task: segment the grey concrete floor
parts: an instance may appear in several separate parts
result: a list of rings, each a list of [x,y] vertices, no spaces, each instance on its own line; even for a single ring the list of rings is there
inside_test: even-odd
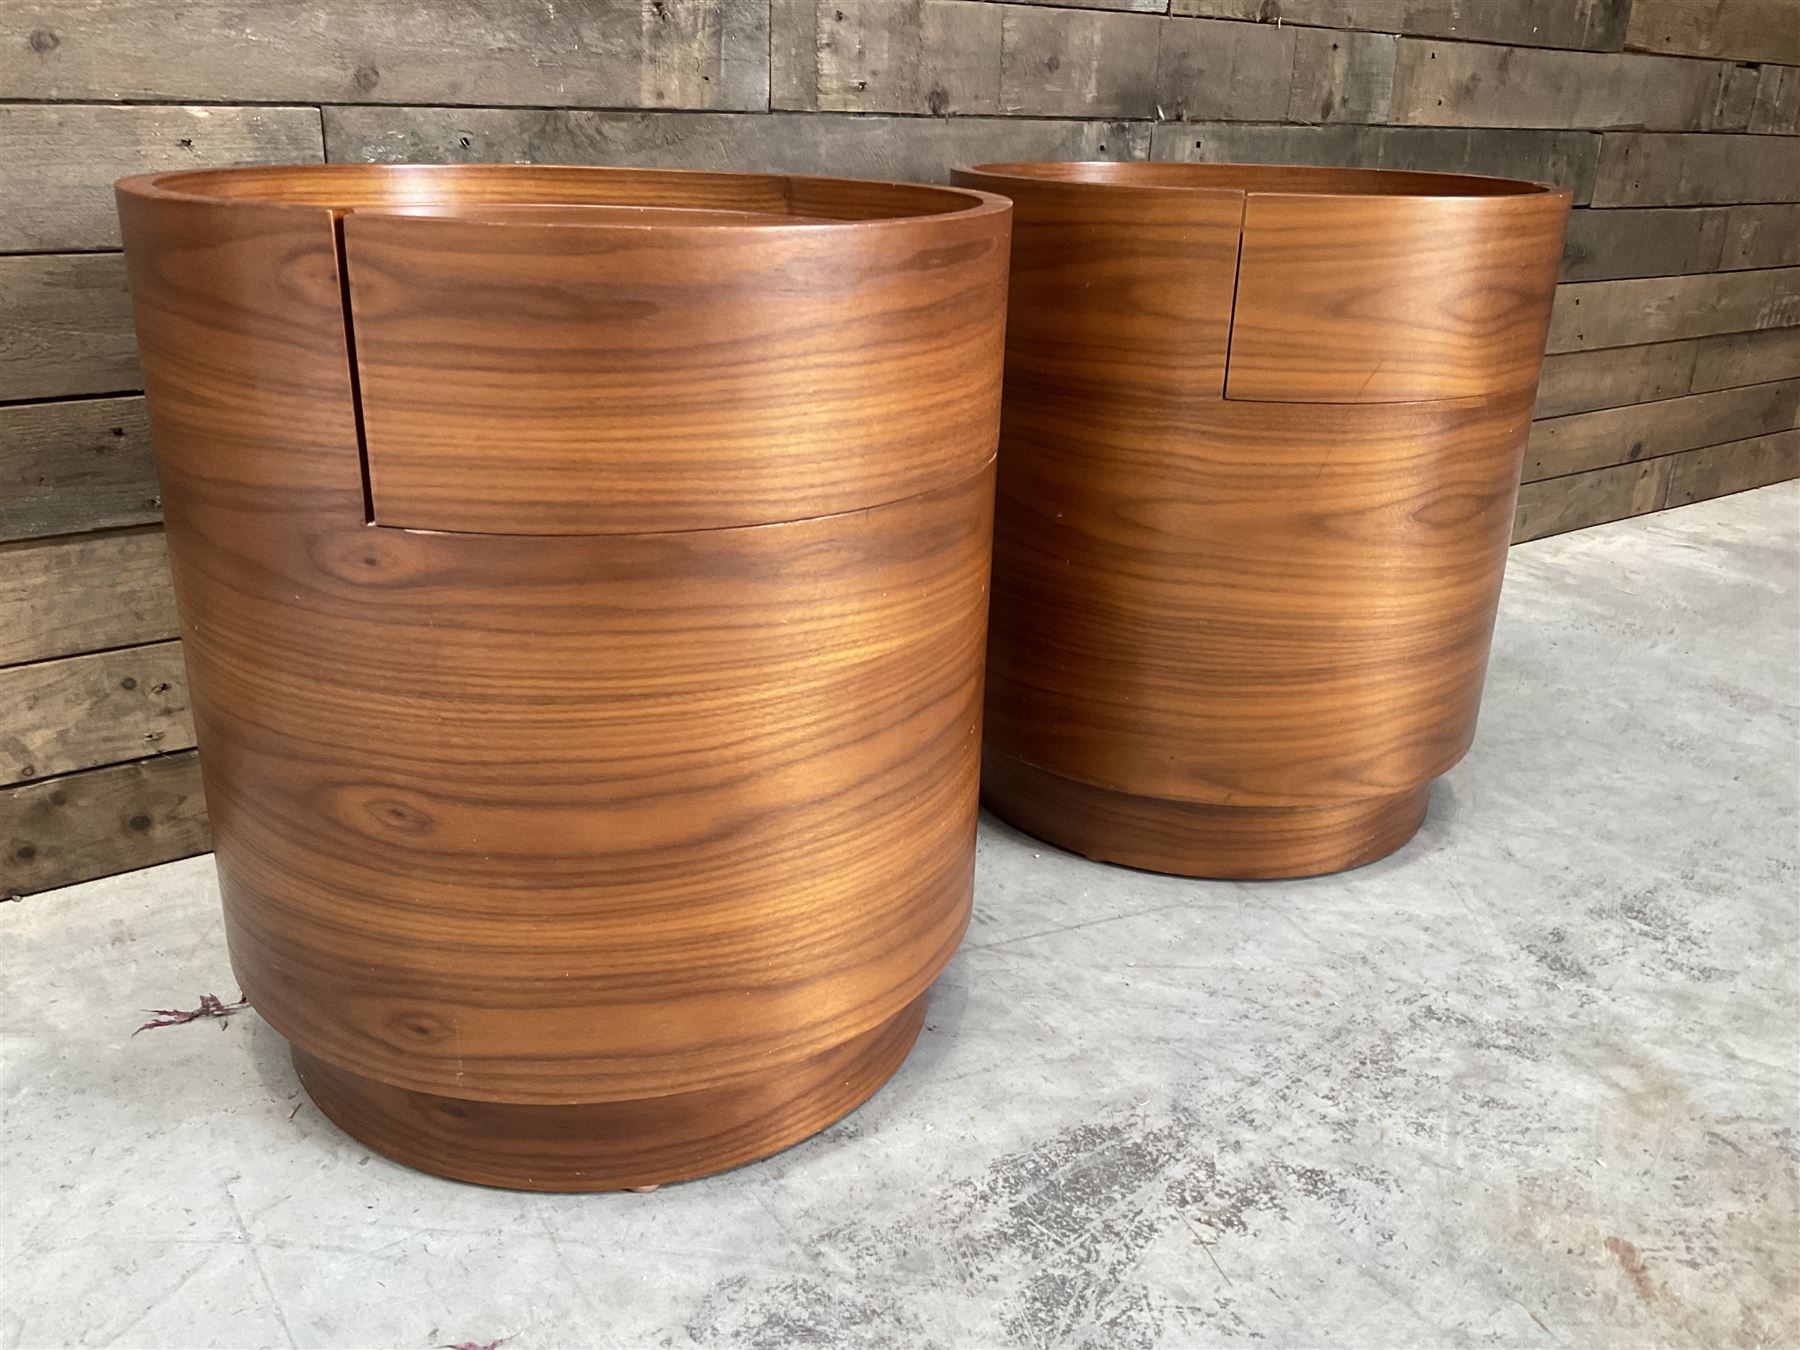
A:
[[[192,860],[0,906],[5,990],[0,1343],[9,1346],[614,1346],[1768,1345],[1800,1342],[1800,828],[1800,485],[1791,484],[1521,547],[1513,554],[1477,747],[1437,788],[1424,832],[1396,856],[1352,874],[1287,884],[1203,884],[1091,865],[990,821],[983,827],[975,925],[939,987],[917,1052],[873,1102],[817,1138],[759,1165],[647,1195],[535,1197],[444,1182],[370,1156],[303,1101],[276,1035],[252,1014],[130,1036],[144,1009],[232,995],[210,859]]]

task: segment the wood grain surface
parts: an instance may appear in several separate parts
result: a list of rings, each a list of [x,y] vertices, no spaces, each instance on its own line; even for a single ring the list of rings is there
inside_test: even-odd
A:
[[[852,1106],[890,1072],[916,1029],[917,1005],[967,924],[972,878],[993,459],[975,448],[913,481],[869,476],[837,513],[721,528],[620,532],[620,515],[578,534],[546,490],[505,499],[507,534],[369,523],[353,385],[336,225],[343,214],[427,201],[539,206],[686,194],[678,209],[786,209],[811,223],[710,225],[734,259],[803,234],[827,276],[854,277],[883,296],[911,276],[926,304],[957,257],[1004,269],[1008,208],[975,193],[708,176],[508,170],[405,172],[358,168],[131,179],[119,195],[195,714],[235,970],[257,1009],[291,1041],[327,1112],[374,1145],[427,1167],[497,1183],[579,1189],[695,1176],[783,1146]],[[598,257],[638,246],[647,227],[598,214],[578,231]],[[465,377],[470,348],[457,339],[410,353],[418,379],[445,362],[434,393]],[[454,1148],[422,1126],[398,1143],[389,1126],[416,1111],[445,1129],[444,1097],[469,1114]],[[787,359],[832,378],[829,334],[794,334]],[[887,427],[874,406],[837,424],[850,458]],[[766,336],[719,330],[712,360],[760,361]],[[476,263],[521,252],[487,232],[544,225],[487,219]],[[586,1131],[542,1157],[545,1107]],[[492,274],[481,285],[524,326],[536,316]],[[970,378],[997,400],[1000,348],[993,344]],[[561,319],[609,300],[597,283],[564,299]],[[934,351],[944,335],[908,325],[893,340]],[[895,386],[893,421],[904,422],[924,397]],[[690,491],[721,496],[689,448]],[[600,491],[598,470],[570,476],[572,497]],[[987,285],[993,313],[969,321],[998,328],[1004,292]],[[775,284],[768,268],[745,267],[739,285]],[[700,241],[694,284],[704,285],[713,243]],[[438,220],[387,216],[381,222],[433,230]],[[532,330],[496,335],[522,351]]]
[[[1497,394],[1535,384],[1556,284],[1568,197],[1551,192],[1482,192],[1490,180],[1479,180],[1465,195],[1305,195],[1299,190],[1248,194],[1232,332],[1228,397],[1317,403],[1441,400]]]
[[[994,165],[958,177],[1015,196],[1014,273],[1000,457],[986,719],[985,799],[1001,816],[1090,856],[1160,870],[1237,878],[1300,875],[1354,866],[1397,848],[1419,825],[1429,784],[1458,760],[1472,740],[1560,249],[1567,195],[1497,180],[1249,166]],[[1134,230],[1132,197],[1150,198],[1173,246],[1161,257]],[[1145,351],[1182,353],[1173,368],[1136,359]],[[1406,240],[1422,241],[1423,265],[1403,266]]]

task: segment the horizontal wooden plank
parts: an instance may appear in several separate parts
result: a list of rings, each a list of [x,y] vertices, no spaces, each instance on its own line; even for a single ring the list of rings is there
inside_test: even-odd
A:
[[[1800,430],[1787,430],[1764,436],[1717,445],[1672,456],[1666,504],[1672,508],[1800,477]]]
[[[0,406],[0,542],[153,522],[160,518],[160,504],[144,400],[139,396]]]
[[[1235,19],[1459,39],[1463,41],[1596,50],[1617,50],[1623,43],[1630,0],[1173,0],[1172,13]]]
[[[1604,132],[1592,199],[1595,206],[1667,206],[1800,201],[1800,138],[1758,135],[1633,132]]]
[[[1399,40],[1390,35],[1307,28],[1293,29],[1295,48],[1286,120],[1308,124],[1331,123],[1379,123],[1389,120]]]
[[[1166,20],[1142,15],[1093,11],[1070,12],[1018,6],[1002,9],[1002,37],[999,55],[999,112],[1038,116],[1153,117],[1158,91],[1159,40]]]
[[[1711,272],[1719,267],[1728,224],[1728,208],[1579,209],[1571,213],[1564,247],[1563,280],[1584,281]]]
[[[189,748],[195,744],[180,642],[170,641],[0,669],[0,784],[28,781]]]
[[[1295,30],[1239,23],[1220,23],[1175,19],[1160,22],[1159,67],[1149,116],[1182,120],[1224,119],[1282,121],[1294,101]],[[1330,73],[1315,64],[1306,71],[1307,78],[1325,80]],[[1022,82],[1030,72],[1022,70],[1018,77]]]
[[[1659,510],[1668,486],[1672,460],[1664,457],[1639,463],[1627,464],[1522,485],[1515,510],[1514,544]]]
[[[1626,44],[1630,49],[1676,55],[1714,57],[1746,61],[1769,61],[1800,65],[1800,8],[1790,0],[1633,0],[1626,33]]]
[[[0,257],[0,400],[27,400],[141,389],[130,303],[121,254],[63,254]]]
[[[1800,268],[1778,268],[1694,276],[1574,283],[1560,286],[1554,303],[1547,350],[1557,352],[1639,344],[1723,333],[1749,331],[1800,324]]]
[[[1748,128],[1752,133],[1795,135],[1800,133],[1800,67],[1768,64],[1758,68],[1758,78]]]
[[[197,754],[193,750],[0,789],[0,893],[25,895],[206,852],[210,845]]]
[[[159,641],[176,635],[177,623],[162,529],[140,528],[93,535],[0,544],[0,666]]]
[[[1695,340],[1550,355],[1544,361],[1534,416],[1544,418],[1677,397],[1689,391],[1699,344]]]
[[[0,178],[0,251],[114,249],[120,242],[112,184],[126,174],[239,163],[319,162],[324,157],[320,116],[316,108],[170,107],[0,104],[0,159],[8,168]]]
[[[1570,131],[1359,126],[1265,126],[1214,122],[1160,123],[1151,136],[1152,159],[1195,162],[1262,162],[1480,173],[1550,182],[1569,188],[1579,204],[1591,193],[1600,136],[1593,133]]]
[[[575,110],[336,107],[325,109],[327,151],[330,159],[387,162],[496,162],[525,161],[727,169],[753,164],[760,170],[932,182],[946,181],[956,165],[1008,159],[1141,159],[1147,147],[1144,126],[1125,122],[853,116],[840,114],[609,113]]]
[[[1521,48],[1422,39],[1401,40],[1394,80],[1391,120],[1396,124],[1470,127],[1633,128],[1680,131],[1747,130],[1751,119],[1756,91],[1755,74],[1742,75],[1734,64],[1625,53],[1603,53]]]
[[[1800,378],[1705,393],[1533,422],[1525,455],[1523,479],[1527,482],[1648,459],[1705,446],[1753,437],[1800,426]]]
[[[986,0],[990,4],[1040,5],[1058,8],[1112,10],[1141,13],[1162,14],[1167,12],[1170,0]]]
[[[771,22],[771,98],[776,109],[952,114],[997,114],[1001,107],[1000,85],[1003,9],[966,0],[847,0],[829,5],[822,0],[774,0]]]
[[[768,0],[585,0],[579,5],[508,3],[443,7],[374,0],[335,0],[326,8],[269,0],[10,0],[0,19],[0,89],[18,99],[406,103],[751,109],[767,105]]]
[[[1703,340],[1696,345],[1696,356],[1691,388],[1697,392],[1759,383],[1790,378],[1800,373],[1800,327],[1788,327],[1760,332],[1735,333]]]
[[[1753,205],[1727,208],[1719,267],[1733,270],[1800,265],[1800,205]]]
[[[1136,118],[1228,117],[1239,120],[1279,120],[1288,114],[1299,80],[1301,106],[1372,99],[1360,67],[1381,61],[1377,44],[1337,42],[1336,66],[1308,46],[1308,60],[1297,73],[1295,30],[1236,23],[1177,22],[1141,13],[999,5],[973,0],[778,0],[773,9],[772,97],[778,109],[871,113]]]

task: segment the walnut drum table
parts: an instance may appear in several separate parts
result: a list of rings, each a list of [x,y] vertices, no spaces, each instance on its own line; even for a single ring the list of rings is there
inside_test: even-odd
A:
[[[118,195],[232,962],[253,1005],[291,1044],[302,1081],[324,1113],[367,1145],[420,1168],[485,1184],[595,1191],[696,1176],[768,1154],[813,1133],[865,1100],[903,1060],[970,913],[984,635],[1010,217],[1003,199],[953,189],[765,176],[559,168],[330,166],[179,173],[124,180]]]
[[[1567,194],[1522,182],[1420,173],[1178,164],[994,164],[957,174],[957,182],[1012,197],[1015,226],[999,473],[985,734],[984,799],[996,813],[1037,836],[1095,858],[1198,877],[1261,878],[1318,874],[1363,864],[1398,849],[1422,824],[1430,784],[1464,755],[1473,735],[1568,208]]]

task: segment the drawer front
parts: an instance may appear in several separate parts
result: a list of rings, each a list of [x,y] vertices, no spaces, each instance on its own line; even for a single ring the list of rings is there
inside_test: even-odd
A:
[[[366,212],[346,216],[341,227],[372,515],[378,525],[509,535],[635,533],[730,527],[806,518],[874,506],[963,480],[993,456],[1001,379],[1008,235],[1006,215],[842,225],[748,223],[745,229],[675,219],[648,227],[565,212],[461,218]]]
[[[1559,267],[1566,197],[1547,193],[1505,199],[1338,197],[1252,193],[1247,200],[1230,347],[1226,397],[1246,400],[1329,403],[1429,401],[1508,393],[1535,386]]]

